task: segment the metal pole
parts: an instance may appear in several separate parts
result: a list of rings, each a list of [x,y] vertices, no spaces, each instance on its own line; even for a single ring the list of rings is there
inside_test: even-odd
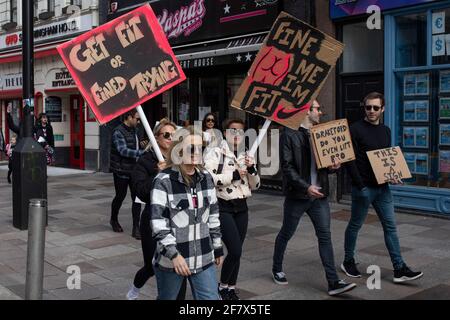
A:
[[[24,120],[23,137],[31,137],[33,132],[34,97],[34,54],[33,56],[34,44],[33,26],[34,20],[34,0],[30,0],[26,1],[22,1],[23,38],[23,46],[22,50],[23,58],[23,96]]]
[[[44,263],[45,239],[45,232],[47,209],[47,201],[44,199],[30,199],[29,206],[29,220],[28,233],[27,256],[26,290],[25,295],[25,300],[42,300],[43,285]]]

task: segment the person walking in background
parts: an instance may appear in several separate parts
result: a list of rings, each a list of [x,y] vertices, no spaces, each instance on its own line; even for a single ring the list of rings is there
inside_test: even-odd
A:
[[[40,113],[34,130],[34,134],[35,138],[42,146],[46,152],[47,164],[52,165],[55,161],[54,149],[55,147],[53,129],[49,120],[45,113]]]
[[[313,101],[300,128],[295,130],[286,127],[280,137],[280,163],[283,176],[283,190],[285,197],[282,228],[276,238],[273,257],[272,276],[275,283],[287,286],[288,282],[282,267],[284,255],[288,242],[294,234],[301,218],[305,212],[309,215],[314,227],[318,241],[320,257],[324,268],[328,285],[328,294],[332,296],[346,292],[355,288],[356,284],[352,283],[348,284],[338,278],[336,270],[331,234],[331,214],[328,200],[329,188],[328,174],[332,171],[339,169],[340,164],[336,163],[331,167],[318,170],[316,164],[310,140],[310,128],[320,122],[321,108],[317,101]]]
[[[157,248],[154,260],[154,267],[157,283],[159,300],[174,300],[179,293],[184,277],[188,277],[192,291],[195,300],[218,300],[216,266],[220,266],[223,260],[223,251],[221,237],[218,203],[213,178],[202,166],[202,132],[195,132],[193,126],[177,131],[169,153],[167,168],[162,171],[155,177],[151,196],[151,224],[154,236],[157,241]]]
[[[226,139],[222,141],[219,146],[207,149],[204,158],[205,167],[213,177],[218,199],[220,215],[220,219],[222,238],[227,250],[227,254],[222,269],[219,290],[222,300],[240,300],[235,290],[238,277],[243,244],[246,236],[248,224],[248,211],[247,200],[251,195],[251,190],[255,190],[259,188],[260,180],[253,158],[247,155],[245,151],[244,126],[244,122],[239,119],[232,119],[227,121],[224,127]]]
[[[391,129],[380,122],[385,109],[385,99],[381,93],[373,92],[365,97],[364,101],[365,117],[352,125],[350,129],[356,160],[346,163],[352,182],[352,196],[351,217],[345,232],[345,257],[340,269],[351,277],[358,278],[362,276],[357,268],[354,257],[357,237],[367,215],[370,204],[374,207],[383,228],[385,243],[389,253],[394,270],[393,282],[398,283],[415,280],[423,276],[421,271],[414,272],[407,266],[402,257],[397,232],[392,194],[388,183],[378,185],[377,181],[366,152],[374,150],[386,148],[391,146]],[[393,180],[390,184],[399,184],[403,181]]]
[[[204,118],[202,122],[203,138],[204,142],[204,146],[207,147],[209,146],[214,147],[218,146],[222,139],[222,135],[217,136],[218,134],[216,131],[218,130],[217,125],[217,120],[214,114],[212,113],[207,113]]]
[[[118,220],[119,211],[127,193],[127,189],[129,186],[132,200],[132,213],[133,223],[132,236],[140,241],[139,224],[141,205],[135,202],[135,195],[131,185],[131,174],[139,157],[143,155],[144,151],[140,149],[139,139],[135,129],[140,121],[138,111],[134,109],[127,112],[122,116],[123,122],[115,128],[113,132],[110,159],[110,166],[113,173],[115,190],[115,196],[112,202],[111,209],[111,216],[110,223],[114,232],[124,232]]]
[[[141,215],[140,226],[141,241],[144,260],[144,265],[136,274],[132,285],[127,295],[127,300],[134,300],[138,298],[140,290],[145,284],[154,274],[152,262],[156,247],[156,242],[152,237],[152,231],[150,225],[150,196],[152,188],[153,180],[158,173],[166,167],[166,161],[159,162],[153,149],[148,145],[149,149],[138,161],[131,175],[132,185],[132,189],[139,199],[146,203],[145,207]],[[155,137],[164,159],[168,159],[168,152],[172,142],[172,137],[176,129],[176,124],[166,119],[162,119],[154,129],[154,133]],[[178,300],[184,300],[186,288],[186,279],[184,279],[178,296]]]
[[[7,179],[9,184],[11,184],[12,165],[13,157],[13,151],[16,145],[17,141],[17,136],[15,135],[13,135],[10,140],[10,143],[6,145],[5,152],[8,158],[8,168]]]

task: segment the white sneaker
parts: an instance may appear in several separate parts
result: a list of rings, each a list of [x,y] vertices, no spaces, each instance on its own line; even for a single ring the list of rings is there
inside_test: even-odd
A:
[[[128,292],[126,296],[127,300],[137,300],[139,296],[139,289],[132,285],[131,289]]]

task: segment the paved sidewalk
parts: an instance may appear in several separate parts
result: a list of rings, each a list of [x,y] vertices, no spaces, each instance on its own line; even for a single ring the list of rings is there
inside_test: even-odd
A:
[[[50,177],[48,186],[49,202],[49,224],[46,235],[44,299],[124,299],[135,273],[142,265],[141,243],[131,237],[131,202],[128,194],[118,218],[126,231],[122,234],[113,233],[109,225],[110,206],[113,195],[112,175],[97,173],[79,175]],[[249,227],[242,260],[238,288],[243,299],[331,299],[326,293],[326,283],[319,257],[315,235],[309,218],[304,216],[296,234],[289,243],[284,265],[289,282],[289,286],[278,286],[272,280],[270,274],[274,240],[281,226],[283,197],[258,193],[249,201],[250,215]],[[416,282],[404,285],[393,285],[390,259],[385,248],[381,226],[373,212],[368,218],[360,234],[358,245],[361,271],[374,264],[380,266],[382,275],[381,290],[369,290],[366,286],[366,277],[356,280],[358,287],[349,294],[339,299],[450,299],[450,220],[431,217],[403,214],[397,215],[399,233],[404,259],[414,268],[420,268],[425,274],[424,278]],[[11,190],[4,173],[0,177],[0,299],[23,299],[25,289],[27,232],[12,228],[12,213]],[[343,256],[343,235],[349,215],[348,206],[333,204],[332,234],[337,266]],[[81,268],[81,290],[67,290],[67,267],[75,264]],[[141,292],[141,299],[156,299],[156,279],[151,279]]]

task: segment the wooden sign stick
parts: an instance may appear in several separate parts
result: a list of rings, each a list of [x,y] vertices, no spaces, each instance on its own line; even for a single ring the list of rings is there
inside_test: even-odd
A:
[[[266,119],[263,126],[260,130],[256,141],[253,144],[249,152],[249,156],[254,157],[260,144],[262,141],[262,140],[266,134],[269,127],[272,121],[267,119]]]
[[[140,105],[136,107],[136,108],[140,116],[141,121],[150,140],[150,142],[156,155],[158,159],[158,161],[162,162],[165,161],[153,133],[141,105]]]

